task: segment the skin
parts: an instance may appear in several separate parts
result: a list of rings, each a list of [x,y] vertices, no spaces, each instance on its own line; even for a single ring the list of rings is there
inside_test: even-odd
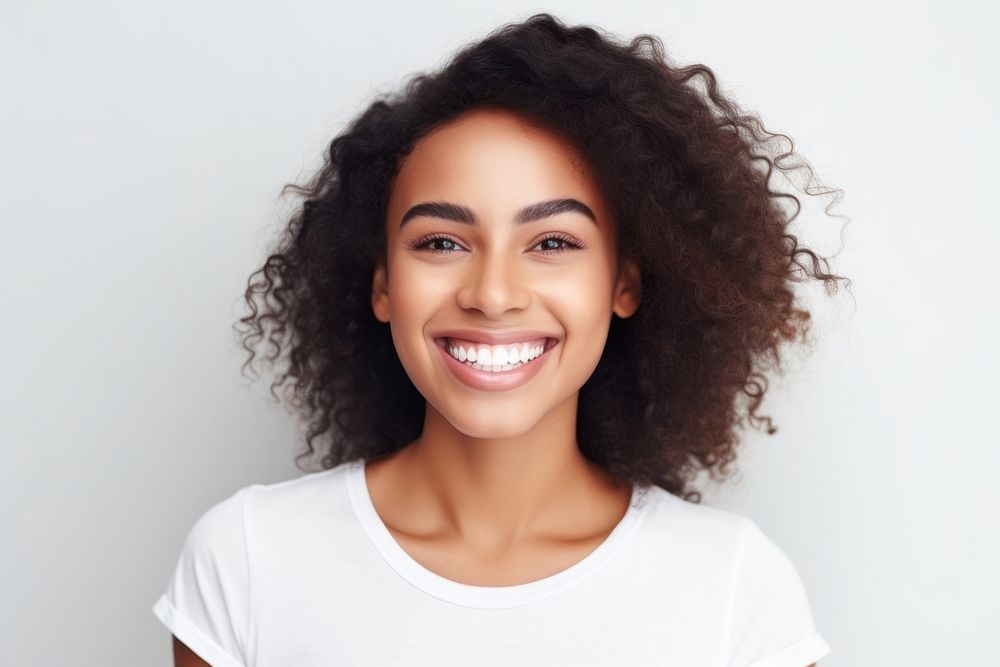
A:
[[[564,570],[601,544],[625,513],[632,488],[619,485],[579,452],[576,435],[578,394],[602,355],[613,313],[627,319],[640,305],[638,267],[629,261],[618,276],[613,218],[583,156],[556,133],[534,126],[510,111],[489,108],[473,110],[425,135],[405,159],[392,184],[385,218],[388,267],[380,261],[373,276],[372,307],[377,319],[388,324],[401,364],[427,402],[422,436],[390,456],[368,463],[367,480],[375,509],[402,547],[422,565],[447,578],[472,585],[501,586],[536,580]],[[445,365],[433,340],[434,332],[458,327],[493,331],[542,330],[562,339],[540,371],[528,384],[503,392],[476,391],[459,382]],[[524,206],[560,198],[574,198],[592,209],[597,221],[572,210],[524,225],[513,225],[514,214]],[[475,226],[423,214],[400,226],[410,207],[427,202],[450,202],[468,207],[479,219]],[[430,233],[448,236],[421,249],[411,247]],[[574,249],[558,239],[546,241],[554,233],[586,247]]]
[[[506,586],[537,580],[566,569],[597,548],[624,516],[631,492],[582,456],[577,446],[576,429],[579,390],[594,371],[604,349],[612,314],[627,319],[640,307],[641,291],[637,266],[628,260],[619,275],[615,253],[614,220],[583,156],[557,134],[534,126],[510,111],[488,108],[471,111],[424,136],[406,158],[391,186],[385,221],[388,265],[379,261],[373,276],[371,303],[375,317],[388,325],[403,368],[427,402],[422,436],[393,454],[369,462],[365,478],[377,512],[401,547],[424,567],[454,581],[480,586]],[[434,332],[455,327],[499,331],[531,329],[550,332],[561,340],[540,372],[526,385],[504,392],[481,392],[462,385],[444,365],[433,339]],[[560,198],[578,199],[595,213],[596,224],[580,212],[566,212],[524,225],[512,224],[516,211],[529,204]],[[399,226],[408,209],[422,202],[452,202],[468,207],[479,219],[475,226],[429,216],[418,216]],[[174,637],[175,667],[207,665]],[[410,246],[429,234],[448,236],[418,250]],[[575,250],[550,235],[564,235],[585,247]]]
[[[174,662],[174,667],[211,667],[207,662],[203,660],[188,647],[179,640],[176,636],[172,636],[172,643]]]

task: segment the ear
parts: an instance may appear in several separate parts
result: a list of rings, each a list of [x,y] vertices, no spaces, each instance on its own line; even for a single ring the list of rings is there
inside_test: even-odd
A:
[[[378,320],[384,323],[389,323],[389,317],[388,288],[387,275],[384,259],[379,258],[376,263],[373,277],[371,299],[372,308],[375,316]]]
[[[613,312],[623,319],[632,316],[638,308],[641,302],[641,283],[639,266],[633,259],[629,258],[625,262],[616,284],[613,305]]]

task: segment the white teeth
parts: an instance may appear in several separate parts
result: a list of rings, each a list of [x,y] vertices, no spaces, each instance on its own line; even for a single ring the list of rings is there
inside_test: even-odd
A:
[[[493,356],[493,364],[503,366],[507,364],[509,355],[508,352],[508,348],[500,347],[495,349]]]
[[[468,362],[477,369],[498,372],[510,370],[520,364],[524,364],[538,357],[544,350],[544,343],[530,345],[527,342],[510,346],[490,346],[484,345],[474,346],[450,345],[446,348],[449,354],[461,362]]]

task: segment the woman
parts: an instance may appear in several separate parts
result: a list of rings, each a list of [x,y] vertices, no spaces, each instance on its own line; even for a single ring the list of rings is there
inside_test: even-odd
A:
[[[587,27],[569,27],[541,13],[462,50],[438,73],[418,76],[397,96],[375,102],[332,142],[325,166],[300,193],[306,196],[281,243],[247,288],[244,344],[250,355],[263,337],[288,355],[274,388],[292,379],[288,400],[311,422],[306,445],[325,435],[321,471],[277,484],[247,486],[209,509],[191,529],[172,581],[153,609],[173,634],[176,665],[482,664],[735,665],[806,667],[831,650],[815,628],[802,582],[790,560],[747,517],[702,505],[688,483],[699,468],[723,477],[734,458],[742,418],[776,429],[757,411],[782,344],[807,334],[810,313],[795,306],[791,286],[799,271],[836,288],[837,277],[786,231],[791,219],[767,184],[773,167],[792,154],[766,155],[768,132],[719,93],[710,69],[670,67],[657,39],[644,35],[623,46]],[[702,93],[691,83],[700,74],[708,86]]]

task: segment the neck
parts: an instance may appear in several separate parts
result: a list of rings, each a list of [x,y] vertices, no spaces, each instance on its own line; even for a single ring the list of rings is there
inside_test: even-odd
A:
[[[422,436],[394,454],[396,477],[390,485],[399,520],[419,533],[443,535],[492,553],[502,553],[534,539],[584,539],[616,522],[624,512],[631,489],[616,484],[606,472],[580,454],[575,433],[577,395],[551,413],[530,432],[516,437],[494,440],[471,438],[457,430],[439,413],[428,405]]]

